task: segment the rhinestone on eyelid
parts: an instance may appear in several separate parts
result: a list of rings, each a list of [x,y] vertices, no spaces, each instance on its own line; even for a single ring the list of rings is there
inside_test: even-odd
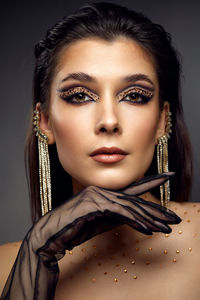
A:
[[[68,91],[62,93],[66,96],[64,97],[70,96],[77,93],[81,93],[83,92],[87,94],[91,97],[95,99],[95,100],[99,100],[99,97],[94,94],[88,90],[84,88],[80,87],[76,87],[76,88],[69,89]]]
[[[153,93],[152,92],[137,88],[134,88],[130,89],[121,93],[120,94],[118,98],[123,98],[130,93],[137,93],[141,95],[143,95],[147,97],[152,97],[153,95]]]

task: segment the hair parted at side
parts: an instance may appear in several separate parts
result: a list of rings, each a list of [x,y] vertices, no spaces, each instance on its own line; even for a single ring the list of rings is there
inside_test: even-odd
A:
[[[175,201],[187,201],[188,199],[191,186],[192,168],[192,158],[191,147],[186,126],[184,122],[180,91],[180,65],[177,53],[172,45],[170,35],[164,30],[162,26],[155,24],[142,14],[128,9],[129,8],[106,2],[99,2],[86,4],[74,13],[62,19],[47,31],[46,37],[35,45],[35,67],[33,83],[33,91],[32,116],[37,102],[41,102],[43,112],[48,114],[50,94],[50,87],[59,58],[62,49],[75,41],[90,37],[96,37],[108,41],[112,41],[121,36],[129,38],[137,42],[153,57],[158,78],[159,88],[160,110],[165,100],[170,103],[170,109],[172,113],[172,121],[173,125],[171,137],[169,141],[169,169],[177,173],[171,183],[171,199]],[[30,127],[27,136],[25,151],[25,159],[28,178],[31,202],[32,220],[34,223],[41,215],[39,185],[37,140],[33,128],[31,115],[30,122]],[[50,145],[49,148],[51,169],[52,191],[52,203],[54,208],[60,204],[72,195],[72,190],[71,177],[65,172],[60,163],[57,154],[56,145]],[[147,173],[152,174],[157,174],[156,157],[154,157],[150,168]],[[152,192],[157,195],[158,189]]]

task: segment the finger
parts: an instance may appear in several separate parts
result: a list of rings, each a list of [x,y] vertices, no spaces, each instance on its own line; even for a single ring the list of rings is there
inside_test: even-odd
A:
[[[137,182],[132,183],[127,187],[124,189],[118,190],[122,193],[126,195],[139,195],[144,193],[160,185],[161,185],[168,180],[172,175],[173,177],[175,173],[173,172],[168,172],[166,173],[158,174],[145,177],[139,181]]]
[[[166,233],[167,233],[171,232],[171,228],[166,224],[168,223],[165,217],[165,220],[159,218],[153,214],[151,214],[145,209],[135,202],[134,205],[132,203],[129,203],[129,205],[122,204],[121,206],[127,211],[131,214],[131,218],[132,220],[137,222],[137,223],[141,224],[150,230],[156,232],[160,231]]]
[[[128,210],[128,207],[133,209],[132,214],[135,218],[135,222],[139,220],[146,224],[148,223],[152,230],[156,231],[169,232],[170,228],[166,225],[169,224],[179,223],[181,220],[179,217],[172,212],[167,210],[166,208],[162,208],[162,206],[144,200],[139,198],[140,197],[132,196],[133,197],[122,195],[123,196],[118,196],[114,201],[111,199],[106,197],[101,191],[96,192],[99,194],[111,204],[110,209],[112,211],[117,208],[118,212],[120,213],[127,216],[126,213],[124,214],[122,208]],[[121,211],[119,211],[119,207],[121,207]],[[128,216],[131,217],[131,215]]]
[[[152,216],[155,220],[163,222],[164,221],[168,224],[179,224],[182,220],[181,218],[172,211],[171,210],[153,202],[147,201],[140,198],[136,196],[129,197],[125,196],[117,196],[118,199],[121,199],[120,204],[124,205],[126,200],[132,203],[131,207],[136,208],[140,211],[141,214],[144,214],[152,218]]]

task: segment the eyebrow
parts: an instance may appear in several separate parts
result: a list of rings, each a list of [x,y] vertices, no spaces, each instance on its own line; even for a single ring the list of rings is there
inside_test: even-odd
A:
[[[83,81],[92,82],[97,82],[96,78],[91,76],[90,75],[83,72],[78,72],[76,73],[69,73],[66,77],[61,80],[61,83],[65,82],[72,79],[77,80],[83,82]],[[154,86],[153,81],[145,74],[135,73],[137,74],[131,74],[121,78],[121,81],[124,82],[132,82],[141,81],[139,80],[145,81],[149,83]]]

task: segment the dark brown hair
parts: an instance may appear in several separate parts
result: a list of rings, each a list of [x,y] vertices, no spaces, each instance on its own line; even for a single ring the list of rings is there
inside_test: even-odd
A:
[[[172,45],[170,36],[160,25],[152,23],[149,19],[142,14],[130,10],[125,7],[110,3],[99,2],[87,4],[79,9],[73,14],[61,20],[47,32],[46,37],[35,46],[35,69],[33,83],[33,98],[30,127],[27,136],[27,140],[25,150],[25,158],[27,171],[29,179],[29,186],[31,202],[32,218],[34,223],[41,215],[39,189],[38,160],[37,140],[33,131],[32,118],[33,111],[37,102],[41,102],[42,110],[48,114],[48,109],[50,94],[50,87],[55,69],[58,63],[61,50],[68,45],[75,41],[90,37],[97,37],[104,40],[112,41],[121,36],[129,38],[139,43],[152,56],[154,60],[158,78],[160,95],[159,96],[161,110],[164,101],[169,101],[171,113],[172,111],[173,131],[169,143],[169,169],[177,173],[171,183],[171,198],[176,201],[187,201],[191,187],[192,161],[191,147],[186,126],[184,122],[180,91],[180,65],[177,53]],[[56,145],[49,146],[51,167],[52,189],[52,197],[53,207],[56,207],[72,195],[72,190],[71,177],[65,172],[60,163],[57,154]],[[150,168],[146,174],[157,174],[156,159],[154,157]],[[152,192],[157,195],[158,189]]]

